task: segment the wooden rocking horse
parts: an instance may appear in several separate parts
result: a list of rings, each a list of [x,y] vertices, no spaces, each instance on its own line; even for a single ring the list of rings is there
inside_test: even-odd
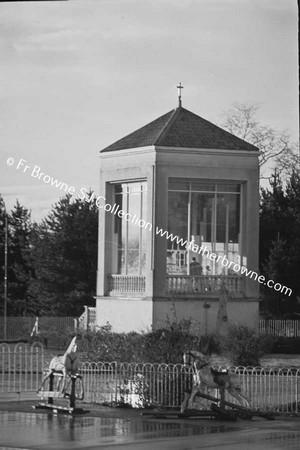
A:
[[[39,390],[40,392],[44,387],[46,382],[52,374],[57,373],[63,375],[60,383],[59,391],[62,395],[65,391],[66,386],[68,377],[76,375],[80,364],[77,353],[76,336],[75,336],[70,343],[67,349],[64,354],[55,356],[50,361],[49,367],[40,387]]]
[[[40,403],[34,406],[35,409],[51,409],[54,413],[79,414],[87,412],[80,408],[75,408],[75,400],[83,400],[84,396],[84,391],[82,377],[78,372],[79,366],[80,364],[77,353],[76,337],[74,337],[68,347],[64,354],[53,357],[50,363],[37,394],[43,398],[48,397],[48,403]],[[65,406],[54,404],[54,398],[69,398],[69,406]]]
[[[185,397],[181,406],[181,412],[184,413],[189,408],[190,408],[197,394],[204,394],[204,387],[221,390],[221,393],[227,392],[238,401],[240,405],[249,408],[249,401],[241,394],[241,388],[238,375],[231,373],[227,370],[223,371],[219,371],[212,368],[210,358],[200,352],[192,350],[184,353],[183,357],[184,365],[193,368],[193,383],[192,392],[186,392]]]

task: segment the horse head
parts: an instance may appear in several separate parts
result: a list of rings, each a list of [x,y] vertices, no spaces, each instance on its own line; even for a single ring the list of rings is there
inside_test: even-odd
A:
[[[200,352],[195,350],[189,350],[191,351],[186,351],[183,355],[183,362],[185,366],[192,366],[195,364],[200,364],[201,366],[208,365],[209,361],[209,359],[207,356]]]
[[[76,342],[77,336],[74,336],[69,345],[65,353],[65,354],[76,353],[77,349],[77,345]]]

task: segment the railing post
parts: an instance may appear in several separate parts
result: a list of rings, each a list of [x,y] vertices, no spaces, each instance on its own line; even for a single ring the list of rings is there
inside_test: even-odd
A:
[[[299,374],[297,370],[296,378],[296,382],[295,395],[296,413],[299,413],[300,411],[300,398],[299,400],[298,395],[299,389],[298,391],[298,386],[300,383],[300,372],[299,370]]]
[[[141,293],[141,294],[145,292],[145,277],[139,275],[133,276],[127,275],[112,274],[108,275],[109,283],[109,293],[115,295],[119,293]]]
[[[88,306],[87,307],[87,318],[86,331],[89,331],[90,329],[90,310]]]
[[[241,294],[243,291],[243,278],[236,276],[208,275],[172,275],[168,274],[166,278],[166,290],[167,294],[208,294],[206,293],[214,294],[218,294],[221,286],[224,281],[230,294]]]
[[[88,329],[88,308],[85,304],[84,309],[85,309],[84,314],[84,328],[86,332]]]

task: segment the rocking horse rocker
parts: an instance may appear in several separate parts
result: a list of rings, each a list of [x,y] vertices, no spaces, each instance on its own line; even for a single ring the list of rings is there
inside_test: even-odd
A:
[[[186,392],[184,399],[181,405],[181,415],[205,415],[205,412],[188,413],[192,408],[193,401],[197,395],[212,402],[211,407],[214,417],[220,420],[237,420],[238,417],[245,419],[251,419],[255,416],[263,417],[269,420],[274,420],[273,414],[258,411],[254,411],[249,408],[249,403],[246,397],[241,394],[241,388],[238,375],[225,370],[220,371],[212,368],[208,357],[197,351],[189,351],[183,354],[184,365],[187,367],[192,367],[193,375],[193,384],[192,391]],[[217,389],[220,393],[220,398],[214,397],[205,393],[205,387],[209,389]],[[233,403],[225,400],[225,394],[227,391],[234,399],[238,401],[238,404]]]
[[[86,412],[80,408],[75,408],[75,400],[83,400],[84,396],[84,392],[82,378],[78,371],[80,363],[78,358],[76,340],[76,335],[72,340],[64,354],[53,357],[50,363],[40,387],[36,393],[43,398],[48,396],[48,402],[39,404],[34,408],[43,409],[49,409],[56,413],[69,413],[67,414],[81,413]],[[69,398],[69,407],[54,405],[53,403],[53,398]],[[78,389],[80,393],[80,395],[75,394]]]

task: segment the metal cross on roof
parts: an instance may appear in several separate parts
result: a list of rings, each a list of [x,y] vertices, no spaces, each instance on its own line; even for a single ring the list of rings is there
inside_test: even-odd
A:
[[[181,95],[181,91],[184,87],[180,84],[182,83],[180,81],[177,87],[178,91],[178,96],[179,104],[180,108],[182,106]]]

